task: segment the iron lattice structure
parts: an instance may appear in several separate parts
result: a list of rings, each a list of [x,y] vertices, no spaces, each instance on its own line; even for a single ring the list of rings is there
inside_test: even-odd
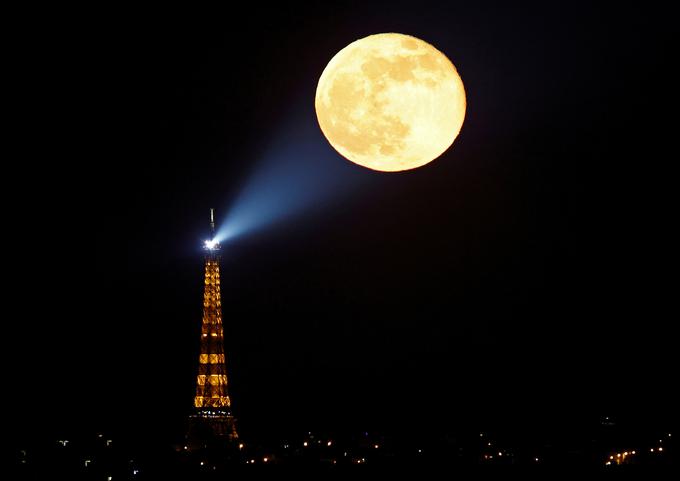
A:
[[[213,441],[234,441],[238,439],[234,418],[231,412],[231,403],[228,391],[228,383],[224,349],[224,333],[222,321],[222,314],[220,280],[220,246],[214,239],[214,229],[213,212],[211,208],[211,240],[206,242],[204,278],[203,311],[200,342],[199,367],[196,382],[196,394],[194,400],[195,413],[191,418],[189,437],[193,447],[205,447]]]

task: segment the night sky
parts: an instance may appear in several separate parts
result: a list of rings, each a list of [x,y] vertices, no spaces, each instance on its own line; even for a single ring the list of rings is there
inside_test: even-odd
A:
[[[12,127],[8,135],[17,148],[4,166],[7,260],[5,297],[6,393],[13,423],[23,433],[111,427],[141,436],[178,433],[193,403],[202,301],[203,240],[208,236],[208,210],[214,207],[221,222],[247,191],[257,205],[280,204],[283,213],[222,245],[223,316],[231,396],[242,436],[251,439],[315,429],[423,430],[437,432],[475,426],[519,431],[572,428],[608,414],[644,423],[665,423],[678,399],[673,393],[676,302],[674,146],[669,100],[670,18],[646,2],[393,1],[243,4],[231,11],[142,10],[31,12],[13,43]],[[466,86],[468,110],[460,136],[446,153],[426,167],[401,173],[378,173],[347,162],[327,143],[315,120],[314,96],[317,80],[330,58],[355,39],[381,32],[403,32],[431,43],[453,60]],[[269,168],[276,172],[271,184],[252,181]],[[286,198],[302,194],[293,207],[286,211]]]

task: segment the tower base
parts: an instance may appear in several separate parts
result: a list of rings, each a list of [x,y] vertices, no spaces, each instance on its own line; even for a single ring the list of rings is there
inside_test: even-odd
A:
[[[236,445],[239,438],[236,430],[235,419],[231,414],[227,413],[211,411],[212,412],[200,412],[189,417],[189,424],[187,434],[187,449],[192,450],[197,450],[232,447]]]

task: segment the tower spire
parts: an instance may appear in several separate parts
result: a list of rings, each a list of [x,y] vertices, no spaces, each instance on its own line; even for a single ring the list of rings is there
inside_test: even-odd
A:
[[[210,210],[210,239],[205,241],[204,248],[209,252],[215,253],[219,251],[220,247],[219,243],[215,237],[216,236],[215,229],[214,214],[214,210],[212,207]]]

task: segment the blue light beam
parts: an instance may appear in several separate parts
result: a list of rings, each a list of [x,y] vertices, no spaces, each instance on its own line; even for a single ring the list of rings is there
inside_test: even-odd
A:
[[[226,218],[218,230],[216,240],[223,243],[299,215],[346,196],[368,179],[371,174],[368,170],[361,168],[342,158],[326,141],[316,122],[314,110],[296,114],[274,139],[230,208]]]

